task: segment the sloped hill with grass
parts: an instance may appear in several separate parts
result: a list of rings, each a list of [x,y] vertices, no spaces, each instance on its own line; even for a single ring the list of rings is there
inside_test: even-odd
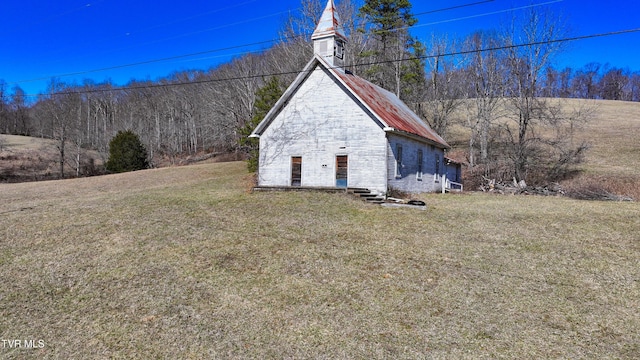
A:
[[[600,190],[640,200],[640,142],[637,137],[640,132],[640,103],[619,101],[601,100],[563,99],[563,105],[567,110],[585,108],[592,110],[592,115],[582,129],[576,133],[575,142],[585,141],[590,145],[583,163],[578,166],[578,172],[575,177],[563,181],[561,185],[569,190],[588,189]],[[455,145],[455,150],[462,158],[468,149],[469,129],[459,125],[454,125],[448,140]],[[458,117],[465,118],[466,114],[460,113]],[[476,190],[466,186],[465,189]]]
[[[578,136],[590,144],[584,163],[579,167],[581,173],[575,178],[565,181],[562,185],[571,190],[577,188],[597,191],[600,189],[610,193],[629,197],[637,201],[640,201],[640,142],[638,138],[640,131],[640,103],[619,101],[600,100],[589,102],[595,106],[596,111],[593,118],[586,125],[584,131]],[[569,100],[567,105],[572,106],[583,100]]]
[[[0,182],[16,182],[50,180],[60,178],[60,158],[57,141],[34,137],[0,134]],[[103,157],[95,151],[80,149],[80,168],[83,176],[94,175],[100,172],[99,168],[103,161]],[[77,150],[67,143],[64,170],[67,177],[76,174],[76,159]]]
[[[552,197],[521,197],[478,194],[423,196],[429,210],[393,209],[370,205],[343,194],[307,193],[249,193],[251,181],[244,163],[236,162],[149,170],[109,176],[36,183],[0,184],[0,277],[0,331],[3,339],[32,339],[33,348],[0,347],[0,357],[9,359],[72,358],[505,358],[605,358],[634,359],[640,355],[640,203],[591,202]]]

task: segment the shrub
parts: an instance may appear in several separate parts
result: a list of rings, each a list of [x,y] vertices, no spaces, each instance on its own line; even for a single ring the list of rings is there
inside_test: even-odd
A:
[[[283,94],[277,77],[272,77],[265,85],[256,92],[256,101],[254,105],[254,114],[252,118],[240,131],[241,137],[239,141],[241,148],[247,155],[247,164],[249,172],[254,172],[258,170],[259,147],[259,143],[258,139],[248,137],[276,103]]]
[[[111,172],[118,173],[140,170],[148,168],[149,164],[147,160],[147,152],[138,135],[128,129],[127,131],[119,131],[115,137],[109,142],[109,158],[105,165],[106,169]]]

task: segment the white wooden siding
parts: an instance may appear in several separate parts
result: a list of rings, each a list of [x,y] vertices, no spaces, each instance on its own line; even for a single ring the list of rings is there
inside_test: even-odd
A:
[[[441,191],[441,178],[445,171],[443,150],[408,138],[392,134],[388,134],[388,147],[387,170],[388,186],[391,188],[411,193]],[[398,176],[396,168],[397,164],[397,153],[398,145],[402,145],[402,164],[400,176]],[[418,166],[418,150],[421,149],[423,154],[422,176],[421,179],[417,176]],[[440,159],[440,169],[439,174],[435,174],[436,166],[436,154]]]
[[[332,78],[317,67],[300,87],[260,137],[259,186],[290,186],[291,168],[291,156],[302,156],[302,186],[315,187],[335,187],[336,155],[348,155],[348,187],[364,187],[382,193],[386,192],[387,174],[386,163],[387,149],[386,134],[368,115]]]

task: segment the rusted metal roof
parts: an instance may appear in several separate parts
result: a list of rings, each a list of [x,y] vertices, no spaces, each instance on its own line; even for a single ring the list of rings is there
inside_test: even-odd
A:
[[[347,39],[343,29],[336,11],[335,5],[333,0],[329,0],[326,7],[312,36],[312,40],[329,36],[337,35],[338,36],[345,40]]]
[[[416,137],[420,140],[430,143],[441,148],[451,148],[446,142],[398,98],[392,93],[355,75],[348,73],[341,69],[332,67],[321,57],[316,55],[306,66],[287,90],[252,133],[251,137],[259,137],[286,104],[289,99],[314,70],[318,66],[324,68],[352,94],[357,98],[362,105],[367,108],[386,131],[412,137]]]
[[[351,73],[344,72],[340,69],[329,69],[377,116],[380,121],[387,125],[387,131],[416,135],[444,148],[450,148],[446,141],[434,131],[421,119],[403,102],[394,94]]]

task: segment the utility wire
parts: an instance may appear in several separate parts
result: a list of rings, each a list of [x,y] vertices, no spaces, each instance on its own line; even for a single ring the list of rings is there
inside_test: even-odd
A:
[[[184,33],[160,39],[137,44],[118,49],[98,53],[100,54],[107,54],[116,53],[121,51],[148,45],[157,44],[169,40],[174,40],[195,35],[239,25],[241,25],[287,13],[287,10],[282,12],[280,12],[262,16],[227,24],[205,29],[202,29],[187,33]],[[252,44],[238,45],[237,47],[255,46],[257,44],[253,43]],[[97,70],[87,70],[87,72],[96,72],[103,71],[99,69]],[[229,48],[213,50],[211,51],[219,51],[228,50]],[[264,42],[273,42],[278,40],[270,40]],[[163,61],[161,58],[156,61]],[[135,66],[138,64],[133,64],[130,66]],[[251,51],[248,51],[249,54]]]
[[[356,67],[375,65],[379,64],[409,61],[417,59],[422,60],[439,57],[448,57],[481,52],[487,52],[527,47],[547,45],[557,43],[583,40],[595,38],[620,35],[640,32],[640,28],[631,29],[616,31],[563,38],[544,41],[490,47],[481,49],[467,50],[438,54],[429,55],[397,60],[378,61],[354,65]],[[82,94],[147,89],[195,85],[201,84],[222,82],[279,76],[297,74],[302,74],[301,70],[272,73],[268,73],[213,79],[208,79],[185,82],[180,82],[156,84],[149,84],[81,90],[65,91],[48,94],[50,96],[75,95]],[[25,96],[32,97],[39,95],[30,94]]]
[[[38,21],[28,22],[25,24],[28,26],[32,26],[36,24],[42,25],[47,23],[53,20],[76,12],[85,10],[92,7],[105,1],[105,0],[96,1],[72,8],[56,15],[51,15],[42,19]],[[21,31],[19,28],[15,29],[14,29],[6,31],[7,32],[0,33],[0,35],[5,36]],[[28,14],[28,10],[23,13]]]
[[[291,41],[303,37],[307,37],[311,34],[307,33],[278,39],[272,39],[246,44],[209,50],[193,53],[173,56],[169,57],[154,59],[133,63],[113,66],[89,70],[61,74],[11,82],[11,85],[15,84],[26,83],[45,80],[49,79],[82,75],[137,66],[180,59],[236,49],[274,43],[280,41]],[[438,9],[420,13],[413,16],[417,16],[442,12],[479,5],[495,1],[496,0],[485,0],[482,1],[464,4],[456,6]],[[217,30],[224,27],[245,23],[251,20],[238,22],[228,25],[221,26],[212,29]],[[396,31],[418,26],[414,26],[392,29],[389,31]],[[192,33],[185,35],[178,35],[169,39],[191,35]],[[211,29],[205,29],[194,33],[210,31]],[[165,39],[155,41],[155,42],[164,41]],[[564,0],[556,0],[555,2],[560,1]],[[248,51],[250,54],[252,51]]]
[[[416,24],[413,26],[414,28],[435,25],[452,22],[463,20],[467,20],[476,18],[481,17],[500,14],[513,11],[522,10],[535,7],[549,5],[561,2],[565,0],[553,0],[548,2],[532,4],[518,7],[479,14],[462,17],[434,22],[422,24]]]

